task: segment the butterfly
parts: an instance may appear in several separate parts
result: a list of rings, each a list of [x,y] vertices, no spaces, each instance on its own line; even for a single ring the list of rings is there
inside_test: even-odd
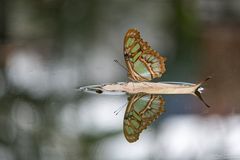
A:
[[[165,103],[163,99],[159,94],[191,94],[198,97],[207,107],[210,107],[204,100],[201,95],[203,89],[202,85],[212,77],[208,77],[204,80],[196,84],[192,83],[180,82],[148,82],[155,78],[159,78],[163,75],[166,70],[165,65],[166,58],[162,56],[156,51],[151,48],[149,44],[142,39],[138,30],[134,29],[129,29],[126,34],[124,38],[124,57],[126,64],[129,78],[133,82],[120,82],[109,84],[93,85],[80,87],[80,90],[85,91],[92,92],[100,94],[105,93],[120,93],[124,92],[130,94],[129,101],[125,112],[123,124],[123,129],[125,137],[128,142],[134,142],[138,140],[141,132],[145,129],[159,116],[163,113],[164,109],[163,107]]]
[[[162,56],[156,51],[151,48],[147,42],[143,41],[138,30],[134,29],[129,29],[126,34],[124,38],[124,58],[127,65],[128,72],[128,76],[131,80],[136,81],[149,81],[155,78],[157,78],[161,77],[164,72],[166,71],[165,66],[165,64],[166,58]]]
[[[123,129],[124,134],[127,141],[131,143],[137,141],[139,138],[140,133],[149,125],[160,115],[164,112],[164,107],[163,107],[165,103],[163,98],[159,95],[139,94],[134,94],[136,95],[131,95],[129,98],[129,102],[124,116]]]
[[[128,76],[131,80],[136,81],[149,81],[155,78],[161,77],[165,70],[165,64],[166,58],[162,56],[156,51],[151,48],[148,43],[143,41],[138,30],[134,29],[129,29],[126,34],[124,40],[124,56],[127,67],[128,72]],[[129,142],[134,142],[138,140],[139,134],[159,116],[164,110],[163,108],[164,102],[163,98],[159,95],[149,95],[139,93],[141,94],[131,95],[129,101],[127,108],[125,112],[123,127],[124,134],[126,138]]]

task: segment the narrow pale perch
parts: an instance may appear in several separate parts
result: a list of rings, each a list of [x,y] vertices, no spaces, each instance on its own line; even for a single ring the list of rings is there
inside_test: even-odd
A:
[[[99,94],[118,93],[122,93],[124,92],[130,94],[137,94],[141,93],[146,94],[191,94],[198,97],[207,107],[210,107],[204,100],[201,95],[203,89],[202,85],[212,77],[208,77],[203,81],[201,82],[196,84],[192,83],[178,82],[157,82],[159,83],[151,82],[124,82],[109,84],[99,85],[95,85],[85,86],[78,88],[82,91],[90,92],[94,92]]]
[[[191,94],[196,96],[208,107],[210,107],[204,100],[201,95],[201,92],[204,88],[200,86],[211,78],[212,77],[208,77],[203,81],[201,82],[196,84],[192,83],[176,82],[160,82],[156,83],[152,82],[125,82],[110,84],[101,85],[97,85],[92,87],[80,88],[81,90],[94,91],[99,94],[109,92],[125,92],[129,94],[136,94],[140,93],[147,94]]]
[[[144,93],[147,94],[195,94],[196,89],[202,84],[176,84],[166,83],[142,82],[129,82],[127,83],[123,83],[111,84],[105,85],[102,87],[103,91],[119,91],[126,92],[130,94]]]

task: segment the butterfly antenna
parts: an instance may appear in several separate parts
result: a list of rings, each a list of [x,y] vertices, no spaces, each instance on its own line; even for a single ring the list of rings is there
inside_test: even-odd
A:
[[[117,114],[125,107],[127,103],[126,103],[120,107],[116,110],[114,112],[115,115],[119,115]]]
[[[128,69],[124,66],[117,60],[116,59],[113,61],[119,65],[128,72]]]

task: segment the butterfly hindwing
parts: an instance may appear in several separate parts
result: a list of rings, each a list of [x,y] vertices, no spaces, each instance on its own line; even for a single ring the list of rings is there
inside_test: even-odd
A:
[[[140,81],[148,81],[161,76],[165,71],[165,66],[164,61],[165,63],[166,58],[160,56],[158,52],[154,50],[149,46],[147,42],[144,42],[140,35],[140,32],[135,29],[129,29],[125,36],[124,41],[124,54],[125,60],[127,64],[129,78],[133,80]]]
[[[123,125],[124,134],[126,138],[129,142],[133,142],[137,141],[142,130],[146,129],[148,125],[149,125],[164,111],[163,104],[164,106],[164,101],[162,97],[159,95],[153,95],[135,94],[137,95],[132,95],[130,96],[128,105],[126,110],[125,113]]]

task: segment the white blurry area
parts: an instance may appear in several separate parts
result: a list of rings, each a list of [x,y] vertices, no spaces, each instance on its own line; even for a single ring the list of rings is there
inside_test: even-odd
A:
[[[14,86],[22,90],[27,91],[31,95],[35,97],[45,97],[51,94],[55,94],[64,96],[71,95],[75,93],[74,89],[78,86],[87,83],[100,83],[109,82],[113,78],[112,74],[117,70],[121,72],[121,68],[116,64],[115,65],[113,61],[115,57],[111,53],[111,49],[109,48],[96,47],[96,50],[91,50],[92,54],[91,59],[91,63],[88,63],[90,60],[86,62],[73,56],[57,60],[48,60],[35,50],[33,49],[19,49],[14,52],[8,57],[6,70],[7,74],[8,81]],[[103,57],[101,53],[108,55]],[[3,85],[0,82],[1,89]],[[4,88],[0,91],[4,92]],[[0,92],[0,96],[4,93]],[[100,54],[93,54],[97,52]],[[80,52],[82,50],[77,50]],[[0,78],[1,80],[1,73]]]
[[[45,67],[40,58],[42,58],[40,56],[33,52],[29,51],[30,52],[24,51],[20,51],[20,50],[16,53],[12,54],[12,56],[8,59],[7,64],[7,75],[10,82],[15,86],[20,88],[21,89],[26,90],[30,93],[34,95],[40,95],[38,96],[45,95],[49,90],[49,86],[48,81],[49,73],[47,67]]]
[[[33,50],[18,50],[8,58],[7,65],[7,76],[9,81],[16,87],[23,90],[27,91],[31,95],[37,97],[43,97],[47,96],[52,93],[62,94],[66,95],[66,93],[71,93],[73,88],[76,83],[77,78],[78,74],[77,70],[73,70],[77,67],[70,64],[65,64],[65,62],[61,62],[57,63],[52,67],[44,61],[42,57],[38,53]]]
[[[197,159],[201,160],[224,159],[240,159],[240,116],[231,116],[227,117],[211,116],[206,118],[198,116],[174,116],[164,120],[161,124],[157,132],[157,139],[156,137],[156,133],[149,129],[145,130],[140,136],[140,139],[136,143],[130,144],[124,139],[123,134],[118,137],[107,140],[99,146],[99,150],[96,156],[101,159],[146,159],[150,157],[154,159],[175,160],[183,159],[188,160]]]
[[[162,125],[159,129],[158,139],[154,145],[154,151],[155,155],[159,158],[164,157],[164,159],[203,159],[220,159],[237,157],[240,158],[240,125],[239,127],[240,120],[240,116],[236,116],[222,117],[213,115],[209,117],[203,118],[205,117],[194,116],[188,115],[190,116],[176,116],[172,118],[167,119]]]
[[[126,101],[126,97],[120,96],[110,96],[112,97],[105,96],[101,96],[93,95],[80,102],[79,107],[75,104],[70,104],[64,107],[64,108],[59,115],[59,128],[62,133],[71,136],[78,136],[82,133],[85,133],[89,135],[94,134],[99,134],[113,131],[117,131],[121,129],[122,125],[122,119],[125,108],[121,108],[123,110],[116,115],[114,112],[124,105],[125,107]]]

